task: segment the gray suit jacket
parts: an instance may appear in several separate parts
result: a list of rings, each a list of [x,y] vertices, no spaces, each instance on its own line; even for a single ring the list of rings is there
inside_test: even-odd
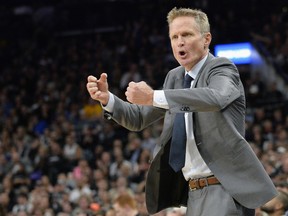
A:
[[[265,203],[277,195],[277,191],[262,165],[247,142],[244,138],[245,128],[245,98],[243,86],[240,79],[238,71],[234,64],[225,58],[214,57],[211,53],[208,57],[193,83],[194,88],[190,89],[182,89],[182,83],[184,75],[184,68],[180,66],[170,71],[166,77],[163,88],[165,95],[169,105],[169,110],[162,109],[154,107],[134,105],[123,101],[115,96],[115,105],[112,117],[116,122],[130,130],[135,131],[141,130],[164,117],[164,121],[163,130],[159,140],[158,146],[149,170],[146,182],[146,202],[149,213],[153,214],[165,208],[173,206],[186,206],[188,195],[188,185],[183,176],[182,172],[175,173],[168,164],[171,134],[175,113],[180,112],[193,112],[193,119],[195,140],[199,151],[204,160],[214,175],[218,178],[222,185],[231,195],[234,199],[247,208],[255,208]]]

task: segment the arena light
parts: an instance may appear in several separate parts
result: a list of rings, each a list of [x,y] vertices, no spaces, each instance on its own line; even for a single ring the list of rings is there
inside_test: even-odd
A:
[[[250,64],[252,63],[253,47],[251,43],[247,42],[243,43],[237,43],[223,44],[215,45],[214,49],[215,51],[215,56],[224,57],[226,57],[232,61],[236,64]]]

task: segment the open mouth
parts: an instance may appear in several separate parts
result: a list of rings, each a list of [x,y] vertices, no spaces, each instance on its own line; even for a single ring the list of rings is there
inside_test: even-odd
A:
[[[180,57],[184,57],[186,54],[186,52],[184,51],[179,51],[179,53]]]

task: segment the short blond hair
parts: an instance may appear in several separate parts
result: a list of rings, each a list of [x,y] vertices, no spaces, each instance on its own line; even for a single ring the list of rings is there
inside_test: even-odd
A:
[[[115,205],[117,203],[120,207],[125,208],[123,207],[128,206],[132,209],[137,209],[137,205],[135,199],[132,197],[133,196],[127,193],[122,193],[124,194],[120,194],[114,201]]]
[[[210,32],[210,26],[208,18],[206,14],[207,13],[205,13],[198,9],[184,8],[177,8],[175,7],[168,13],[167,18],[168,25],[170,25],[175,18],[180,17],[186,16],[194,18],[196,23],[198,24],[201,35],[202,34]]]

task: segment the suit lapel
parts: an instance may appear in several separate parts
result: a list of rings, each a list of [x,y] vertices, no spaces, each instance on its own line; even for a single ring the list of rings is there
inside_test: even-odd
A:
[[[182,67],[179,69],[180,71],[176,73],[175,82],[174,89],[179,89],[183,88],[183,82],[185,71],[184,67]]]
[[[193,88],[196,86],[199,79],[199,78],[203,72],[203,71],[206,66],[211,60],[211,59],[215,57],[210,53],[209,53],[207,58],[205,62],[199,71],[193,83],[193,87],[192,85]]]

